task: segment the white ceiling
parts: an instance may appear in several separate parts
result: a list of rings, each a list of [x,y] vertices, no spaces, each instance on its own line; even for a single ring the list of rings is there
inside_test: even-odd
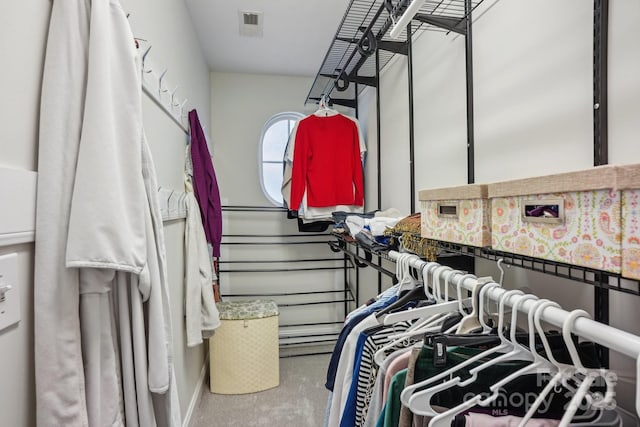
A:
[[[349,0],[185,0],[190,12],[208,64],[213,71],[257,73],[285,75],[315,76],[322,62],[347,8]],[[239,36],[238,11],[263,12],[263,37],[259,38]]]

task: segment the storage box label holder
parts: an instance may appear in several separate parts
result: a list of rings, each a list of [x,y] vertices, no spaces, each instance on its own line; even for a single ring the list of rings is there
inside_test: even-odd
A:
[[[521,218],[523,222],[557,224],[564,224],[565,220],[564,204],[564,200],[560,198],[551,198],[547,199],[539,199],[523,200],[521,207]]]

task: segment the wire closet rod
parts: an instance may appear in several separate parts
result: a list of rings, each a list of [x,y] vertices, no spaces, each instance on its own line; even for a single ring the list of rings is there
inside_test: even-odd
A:
[[[301,303],[296,303],[278,304],[278,307],[292,307],[305,306],[314,305],[331,304],[342,303],[351,302],[355,302],[355,300],[353,299],[342,299],[338,300],[324,301],[320,301]]]
[[[279,325],[280,328],[289,327],[313,326],[324,325],[344,325],[344,321],[339,321],[335,322],[325,322],[309,323],[289,324],[283,324]]]
[[[314,241],[292,242],[224,242],[224,241],[220,243],[223,245],[293,245],[316,244],[326,244],[330,241]]]
[[[271,206],[246,206],[226,205],[221,206],[222,211],[232,211],[255,212],[287,212],[287,210],[281,207]]]
[[[269,269],[241,269],[243,270],[235,269],[228,270],[224,269],[219,270],[220,273],[259,273],[282,272],[289,272],[310,271],[314,271],[335,270],[342,269],[345,267],[339,266],[332,267],[317,267],[295,268]]]
[[[571,332],[586,339],[632,358],[636,361],[636,378],[640,380],[640,337],[584,317],[578,317],[572,325]],[[541,315],[542,320],[561,329],[570,313],[565,310],[554,307],[548,307]],[[500,287],[495,287],[487,290],[486,296],[497,303],[500,298],[507,290]],[[477,278],[468,277],[459,285],[470,292],[478,282]],[[536,302],[531,300],[526,300],[520,306],[520,311],[529,314]],[[640,416],[640,381],[636,381],[636,411]],[[410,265],[420,271],[427,263],[417,258],[411,260]],[[505,300],[505,304],[512,307],[518,296],[511,296]],[[463,275],[459,273],[455,273],[450,279],[451,283],[456,283]],[[398,260],[401,254],[395,251],[390,251],[389,256],[394,260]]]
[[[319,344],[334,343],[337,341],[334,339],[332,340],[318,340],[308,341],[282,342],[280,343],[280,347],[287,347],[296,345],[309,344]],[[331,352],[325,353],[316,353],[302,354],[298,354],[290,356],[280,356],[282,357],[305,356],[309,356],[315,354],[330,354]],[[289,337],[281,338],[279,339],[283,340],[288,339],[294,339]]]
[[[305,292],[283,293],[271,293],[249,294],[234,294],[222,295],[225,297],[268,297],[283,296],[306,295],[324,294],[333,293],[343,293],[349,291],[341,290],[323,290],[321,291],[309,291]]]
[[[281,334],[280,339],[289,339],[304,338],[323,337],[327,337],[334,336],[337,338],[340,332],[339,331],[337,332],[333,332],[319,333],[311,334],[289,335],[282,335]]]
[[[241,264],[252,263],[256,264],[279,263],[293,263],[316,262],[343,261],[343,258],[314,258],[312,259],[306,259],[284,260],[240,260],[222,261],[218,261],[218,264]]]
[[[306,234],[248,234],[224,234],[223,237],[243,238],[247,238],[252,237],[250,238],[275,237],[311,237],[332,236],[328,233],[308,233],[310,234],[305,233]]]

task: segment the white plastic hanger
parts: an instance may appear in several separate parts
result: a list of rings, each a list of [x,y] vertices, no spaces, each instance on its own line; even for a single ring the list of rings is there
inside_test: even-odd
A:
[[[379,367],[387,356],[387,354],[390,350],[407,343],[406,339],[427,333],[440,331],[442,322],[444,320],[442,314],[436,314],[428,319],[428,322],[417,329],[412,329],[410,328],[405,331],[388,337],[391,341],[379,348],[374,354],[374,361]]]
[[[456,274],[464,275],[466,273],[465,272],[458,270],[453,269],[448,271],[445,279],[446,299],[447,300],[449,300],[448,296],[449,294],[448,289],[450,289],[453,280]],[[454,283],[453,283],[456,288],[457,296],[459,296],[460,295],[459,290],[459,286]],[[461,314],[467,314],[461,309],[460,307]],[[458,281],[458,284],[461,285],[461,281]],[[470,275],[471,276],[475,277],[476,276]]]
[[[389,336],[389,339],[396,340],[385,347],[393,347],[406,338],[434,332],[440,332],[444,321],[451,313],[455,313],[460,305],[458,301],[449,301],[451,302],[435,304],[430,306],[406,310],[409,315],[413,315],[420,310],[424,310],[419,313],[430,317],[420,320],[406,330],[397,334]],[[467,298],[462,302],[462,306],[467,307],[472,305],[472,298]],[[457,328],[457,324],[455,324],[452,329]],[[384,359],[379,354],[379,360]],[[450,329],[443,333],[450,333]],[[423,317],[411,317],[414,319]],[[385,351],[389,349],[382,347]],[[385,317],[385,325],[387,322]]]
[[[398,295],[405,291],[409,291],[415,288],[418,284],[417,280],[411,275],[410,266],[410,261],[417,258],[419,259],[416,255],[410,254],[402,254],[406,255],[397,261],[396,270],[396,274],[398,278],[399,283],[398,290]],[[400,275],[397,274],[400,272]]]
[[[384,325],[391,325],[403,321],[418,319],[424,319],[418,321],[407,330],[388,337],[391,341],[375,352],[374,356],[374,361],[379,365],[381,365],[387,353],[391,348],[395,348],[407,338],[425,334],[431,332],[436,332],[440,331],[442,323],[449,313],[454,312],[458,309],[460,305],[458,301],[451,301],[433,304],[429,306],[406,310],[401,312],[386,314],[382,322]],[[429,285],[429,277],[423,274],[428,265],[422,267],[423,279],[423,284],[426,295]],[[448,268],[432,262],[433,269],[448,269]],[[466,299],[461,305],[465,306],[471,305],[471,299]],[[395,261],[404,263],[407,258],[403,257]]]
[[[501,287],[501,285],[495,282],[488,282],[482,286],[479,292],[479,310],[480,308],[479,317],[479,321],[483,328],[482,333],[488,334],[492,329],[492,327],[486,323],[485,318],[485,295],[489,290],[497,287]]]
[[[326,117],[331,116],[338,114],[338,112],[330,107],[329,104],[330,101],[328,96],[324,94],[320,97],[319,104],[319,108],[314,114],[314,115],[322,117],[322,116]]]
[[[498,268],[500,272],[500,276],[499,283],[501,285],[503,285],[503,283],[505,272],[504,268],[502,266],[502,262],[503,264],[504,260],[505,259],[501,258],[497,260],[497,268]]]
[[[400,284],[402,273],[402,262],[407,255],[409,254],[403,253],[398,256],[398,257],[396,261],[396,269],[395,273],[396,277],[398,280],[398,284]]]
[[[522,303],[528,300],[538,299],[535,295],[527,294],[519,297],[512,306],[512,316],[510,332],[511,341],[509,345],[513,348],[509,352],[495,358],[493,358],[469,371],[472,374],[470,378],[464,381],[460,381],[460,377],[456,377],[450,381],[441,384],[437,386],[419,393],[418,394],[424,393],[424,399],[430,401],[433,395],[450,387],[444,386],[448,383],[452,386],[464,386],[473,383],[477,378],[477,374],[482,370],[501,362],[511,360],[533,360],[531,353],[525,347],[518,344],[516,340],[517,324],[517,316],[518,310]],[[435,415],[429,422],[429,427],[450,427],[452,422],[458,414],[478,405],[485,406],[498,398],[499,394],[495,393],[486,398],[479,394],[444,412]]]
[[[383,324],[388,325],[403,321],[418,319],[427,319],[434,315],[449,313],[457,311],[458,307],[458,301],[451,301],[447,303],[438,303],[428,306],[410,309],[404,311],[386,314],[382,322]],[[471,299],[468,299],[468,304],[471,305]]]
[[[433,292],[432,291],[433,298],[436,303],[448,302],[442,298],[442,294],[441,283],[440,278],[443,272],[450,271],[452,268],[438,264],[432,268],[431,277],[428,284],[431,288]]]
[[[437,412],[432,409],[430,405],[430,401],[431,395],[426,396],[429,399],[425,399],[425,392],[430,389],[417,392],[417,390],[449,377],[461,369],[474,364],[484,358],[506,350],[511,346],[502,331],[504,324],[504,307],[506,300],[515,295],[523,295],[523,292],[518,290],[511,290],[503,293],[500,298],[499,303],[499,323],[498,336],[500,340],[500,345],[482,352],[436,375],[418,383],[405,387],[401,393],[401,400],[404,405],[410,408],[414,414],[432,416],[437,415]],[[456,377],[456,382],[460,382],[460,377]]]
[[[534,314],[542,307],[546,307],[549,300],[542,299],[537,301],[529,312],[528,317],[529,346],[528,350],[533,356],[533,363],[522,368],[506,377],[490,387],[490,389],[495,395],[504,386],[521,376],[529,374],[554,373],[557,371],[557,367],[551,362],[539,354],[536,349],[535,336],[536,329],[534,323]]]
[[[475,283],[472,289],[472,293],[471,297],[472,303],[472,311],[468,315],[464,315],[464,308],[462,304],[461,286],[464,281],[465,280],[470,277],[475,278],[475,276],[471,274],[466,274],[458,279],[457,294],[458,300],[460,303],[459,310],[464,316],[458,324],[455,333],[458,334],[468,333],[474,330],[482,327],[479,320],[478,300],[479,296],[479,292],[483,285],[482,283],[478,282]]]
[[[571,377],[574,370],[572,366],[558,362],[553,355],[552,350],[547,339],[540,319],[545,309],[549,307],[553,307],[560,308],[560,305],[552,301],[544,301],[534,314],[534,324],[543,344],[547,358],[556,368],[557,372],[540,393],[521,421],[518,427],[525,427],[527,423],[537,411],[540,406],[548,396],[562,380]]]
[[[612,403],[615,396],[615,383],[611,377],[605,369],[588,369],[583,366],[571,335],[575,321],[580,317],[590,317],[586,311],[582,310],[573,310],[569,315],[563,324],[562,334],[576,371],[585,376],[568,406],[560,422],[559,427],[568,427],[584,397],[590,406],[600,407],[604,407]],[[605,396],[595,399],[587,393],[595,381],[599,377],[604,379],[606,384],[606,389]]]
[[[448,314],[455,310],[457,306],[457,302],[448,302],[444,303],[437,303],[429,306],[406,310],[403,312],[387,314],[383,320],[383,324],[387,325],[402,321],[417,319],[421,319],[408,330],[393,336],[391,339],[399,339],[407,337],[414,336],[419,333],[424,333],[431,332],[434,325],[440,325],[446,316]],[[426,290],[429,284],[425,284],[425,278],[423,275],[423,286]],[[447,268],[436,263],[435,269],[443,268]],[[437,295],[440,291],[434,291]]]
[[[555,367],[557,371],[537,397],[521,421],[518,427],[525,427],[527,423],[537,411],[540,406],[551,392],[556,390],[556,387],[561,384],[574,395],[578,392],[570,386],[568,380],[578,373],[576,366],[566,364],[558,362],[554,357],[543,328],[541,324],[541,318],[545,309],[549,307],[561,308],[558,304],[551,301],[546,301],[536,311],[534,315],[534,324],[543,344],[547,358]],[[570,315],[563,324],[563,338],[573,360],[576,360],[581,367],[578,355],[570,335],[572,326],[575,319]],[[575,317],[587,313],[583,311],[576,311]],[[571,417],[575,420],[582,417],[576,416]],[[608,389],[613,385],[607,384]]]
[[[440,265],[436,262],[425,262],[420,268],[420,272],[422,276],[422,279],[424,287],[425,294],[429,300],[435,299],[431,291],[432,284],[430,278],[430,272]]]
[[[396,262],[396,270],[395,274],[398,281],[397,288],[397,293],[400,293],[402,287],[407,285],[405,282],[404,274],[405,272],[404,267],[404,263],[405,259],[410,255],[403,252],[398,258]],[[407,289],[402,289],[405,290]]]
[[[516,339],[517,329],[517,316],[521,304],[528,300],[538,300],[537,296],[530,294],[526,294],[518,298],[512,306],[510,333],[510,351],[495,358],[489,360],[482,364],[475,367],[470,370],[471,378],[459,383],[462,387],[470,384],[475,381],[479,372],[489,367],[502,362],[515,360],[522,361],[533,361],[533,355],[527,348],[518,343]]]
[[[437,303],[429,306],[416,308],[395,313],[386,314],[382,322],[383,324],[388,325],[403,321],[418,319],[427,319],[431,316],[438,314],[449,313],[456,310],[458,306],[458,301],[452,301],[444,304],[442,303]],[[425,289],[425,294],[427,294],[429,285],[428,277],[423,276],[423,281]],[[433,262],[434,265],[426,267],[436,270],[439,268],[448,268]],[[434,286],[434,294],[433,298],[438,302],[441,301],[434,296],[439,294],[439,292]],[[396,261],[399,262],[400,258]],[[422,271],[424,272],[424,267]]]
[[[454,270],[449,267],[445,266],[441,266],[436,268],[433,274],[434,286],[434,296],[437,302],[448,302],[448,290],[446,286],[443,293],[443,288],[440,280],[442,275],[446,275],[448,272]]]
[[[461,299],[457,299],[458,305],[458,312],[462,317],[443,332],[448,334],[455,333],[461,320],[467,314],[464,310],[464,305]],[[447,276],[445,280],[445,286],[446,300],[448,300],[448,290],[451,284],[451,280],[458,274],[464,275],[464,272],[457,270],[452,270],[447,272]],[[458,283],[456,287],[457,293],[458,298],[461,296],[460,289],[462,283],[462,279],[458,277]],[[476,276],[471,275],[472,278]]]
[[[549,301],[543,299],[536,302],[528,314],[529,350],[533,356],[533,363],[522,368],[499,381],[490,387],[492,395],[484,400],[478,402],[481,406],[485,406],[494,401],[500,396],[499,393],[501,389],[508,384],[521,376],[531,374],[554,373],[558,370],[554,364],[540,355],[536,350],[534,318],[535,312],[546,307]]]
[[[392,324],[401,321],[417,319],[425,319],[417,323],[408,331],[398,336],[407,336],[416,335],[411,331],[431,326],[439,320],[443,320],[445,316],[462,308],[468,307],[472,304],[472,300],[468,298],[461,301],[447,301],[436,298],[437,303],[429,306],[406,310],[403,312],[387,314],[382,322],[386,325]],[[439,276],[439,271],[451,272],[450,268],[436,264],[434,275]],[[434,286],[434,295],[441,295],[440,284],[439,277],[435,281],[437,287]],[[428,288],[428,284],[426,282],[423,287]],[[425,330],[423,333],[429,332]],[[438,317],[435,315],[442,315]],[[452,276],[450,275],[447,280]]]

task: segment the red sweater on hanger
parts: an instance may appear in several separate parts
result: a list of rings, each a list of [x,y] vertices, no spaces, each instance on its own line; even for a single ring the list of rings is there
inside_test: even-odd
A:
[[[295,209],[300,205],[305,189],[307,193],[307,206],[322,207],[340,205],[363,206],[363,178],[358,129],[355,122],[340,114],[331,116],[323,117],[311,115],[298,122],[293,160],[290,206]]]

